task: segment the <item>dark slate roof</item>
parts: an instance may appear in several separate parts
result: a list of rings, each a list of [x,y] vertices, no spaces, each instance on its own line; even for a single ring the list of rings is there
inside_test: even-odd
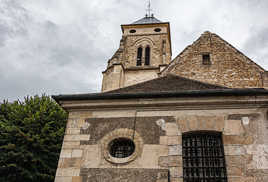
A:
[[[140,93],[161,92],[181,91],[185,90],[201,90],[222,89],[229,89],[226,87],[221,86],[217,85],[214,85],[194,80],[182,77],[176,75],[168,74],[167,76],[158,78],[126,87],[111,91],[105,93]]]
[[[135,99],[140,98],[165,98],[186,97],[205,97],[214,96],[212,97],[219,96],[254,96],[261,95],[268,96],[268,90],[261,88],[243,88],[239,89],[218,89],[212,90],[214,89],[208,90],[187,90],[174,92],[162,92],[140,93],[97,93],[81,94],[59,95],[55,95],[51,97],[57,101],[57,102],[62,101],[88,100],[93,100],[114,99]]]
[[[133,24],[149,24],[162,23],[162,22],[154,17],[150,16],[151,17],[147,16],[143,18],[132,23]]]
[[[247,88],[233,89],[217,85],[214,85],[194,80],[189,79],[175,75],[169,75],[141,83],[131,86],[107,92],[101,93],[74,94],[66,95],[55,95],[51,97],[58,102],[60,101],[89,100],[117,99],[154,98],[163,98],[186,97],[191,97],[228,96],[245,96],[268,95],[268,90],[261,88]]]

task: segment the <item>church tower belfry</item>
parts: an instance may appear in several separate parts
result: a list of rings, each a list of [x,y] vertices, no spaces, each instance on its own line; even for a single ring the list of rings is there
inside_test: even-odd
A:
[[[108,91],[132,85],[149,80],[153,79],[158,77],[158,73],[170,63],[171,58],[171,54],[170,27],[169,22],[162,22],[149,13],[143,18],[130,24],[125,24],[121,25],[122,32],[122,36],[119,48],[108,62],[107,69],[103,73],[102,92]]]

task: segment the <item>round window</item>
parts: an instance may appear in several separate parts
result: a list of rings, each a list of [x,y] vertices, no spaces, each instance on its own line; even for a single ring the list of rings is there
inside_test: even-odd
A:
[[[133,141],[131,139],[125,138],[117,138],[113,140],[109,143],[109,152],[112,157],[119,158],[125,158],[130,156],[134,153],[135,149],[135,145]]]
[[[135,33],[136,31],[137,30],[133,29],[128,32],[132,33]]]
[[[155,28],[154,31],[156,32],[160,32],[162,30],[159,28]]]

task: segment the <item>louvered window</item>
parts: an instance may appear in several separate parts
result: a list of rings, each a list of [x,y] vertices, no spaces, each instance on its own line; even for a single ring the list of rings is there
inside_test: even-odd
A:
[[[223,143],[222,140],[222,136],[220,132],[190,132],[182,135],[183,162],[183,176],[184,182],[227,182],[227,175],[225,163]]]

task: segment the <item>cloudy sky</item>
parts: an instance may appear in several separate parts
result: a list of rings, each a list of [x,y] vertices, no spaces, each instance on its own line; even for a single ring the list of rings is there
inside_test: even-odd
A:
[[[102,76],[101,72],[105,70],[107,61],[118,47],[121,36],[120,25],[131,23],[145,16],[146,0],[27,0],[0,0],[0,102],[5,99],[11,101],[22,98],[27,95],[33,95],[45,93],[49,95],[96,92],[100,91]],[[174,57],[195,40],[206,30],[216,33],[263,67],[268,70],[268,0],[263,0],[152,0],[152,6],[155,17],[163,21],[169,21],[171,25],[172,48]]]

